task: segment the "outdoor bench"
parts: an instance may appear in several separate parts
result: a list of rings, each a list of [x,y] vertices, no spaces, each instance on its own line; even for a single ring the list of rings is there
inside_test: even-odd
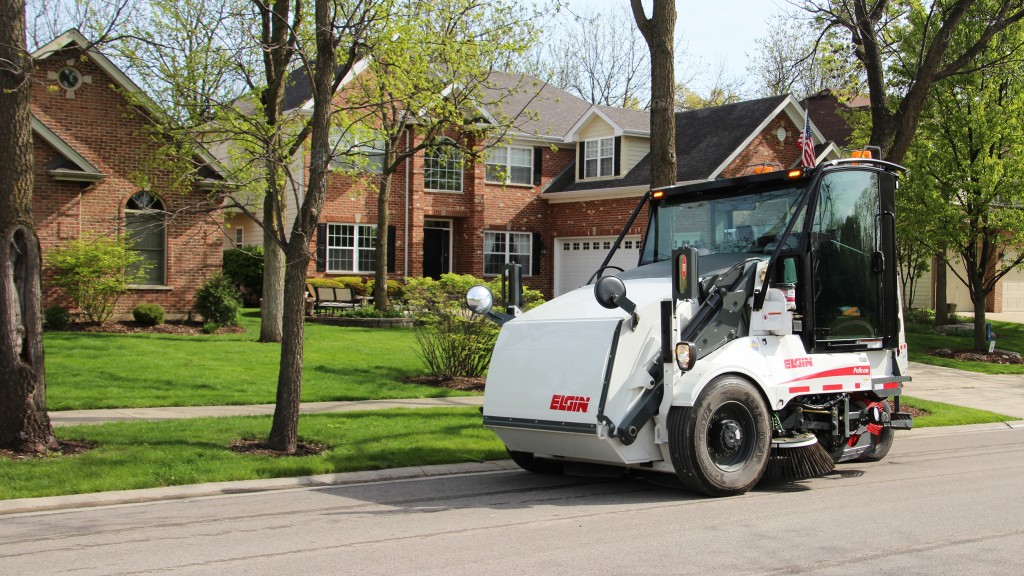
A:
[[[318,316],[326,313],[333,314],[335,310],[347,309],[361,307],[364,301],[361,296],[355,294],[351,288],[340,288],[311,286],[310,289],[314,299],[313,304],[313,311]]]

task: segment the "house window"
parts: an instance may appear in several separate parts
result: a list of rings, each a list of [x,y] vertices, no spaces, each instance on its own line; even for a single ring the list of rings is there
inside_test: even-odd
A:
[[[345,171],[363,171],[378,174],[383,173],[384,153],[384,145],[382,141],[368,140],[358,137],[350,131],[346,131],[336,128],[331,130],[331,139],[332,149],[331,166],[337,169]]]
[[[437,145],[430,148],[426,151],[424,159],[425,163],[424,185],[427,190],[458,192],[463,192],[463,154],[454,144],[451,140],[446,139]]]
[[[500,146],[488,150],[486,162],[486,181],[500,183],[533,185],[533,152],[531,148],[504,146]]]
[[[142,191],[132,196],[125,205],[125,222],[126,236],[132,250],[142,259],[128,271],[132,273],[142,270],[144,275],[136,282],[143,285],[164,285],[166,276],[166,214],[162,200],[149,192]]]
[[[500,274],[505,264],[510,263],[518,263],[522,266],[523,276],[530,276],[531,270],[532,234],[521,232],[494,232],[486,231],[484,235],[484,274]]]
[[[327,224],[327,272],[332,273],[343,272],[368,273],[375,271],[376,239],[376,225],[339,224]]]
[[[614,175],[614,138],[601,138],[603,139],[589,140],[585,142],[585,164],[584,177],[587,178],[610,176]]]
[[[237,228],[235,231],[235,240],[234,244],[236,248],[240,248],[244,246],[244,232],[242,228]]]

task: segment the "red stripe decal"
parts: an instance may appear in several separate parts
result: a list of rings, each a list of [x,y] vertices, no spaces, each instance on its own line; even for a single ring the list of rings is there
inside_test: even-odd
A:
[[[810,392],[810,386],[798,386],[794,387],[790,387],[788,391],[792,394],[801,393],[805,393]]]
[[[842,384],[830,384],[828,385],[824,385],[823,387],[823,391],[835,391],[844,389]]]
[[[796,378],[782,383],[783,384],[813,379],[830,377],[853,376],[865,376],[870,374],[870,367],[866,366],[851,366],[847,367],[823,371]]]
[[[883,385],[883,389],[894,389],[899,387],[899,383],[897,382],[888,382],[890,383],[886,383]]]

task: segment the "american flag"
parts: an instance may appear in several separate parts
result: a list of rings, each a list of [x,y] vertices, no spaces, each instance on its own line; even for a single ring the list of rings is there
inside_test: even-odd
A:
[[[803,167],[814,167],[816,164],[816,158],[814,148],[813,137],[811,129],[809,115],[805,112],[805,123],[803,131],[798,140],[798,144],[802,151],[802,155],[801,162]]]

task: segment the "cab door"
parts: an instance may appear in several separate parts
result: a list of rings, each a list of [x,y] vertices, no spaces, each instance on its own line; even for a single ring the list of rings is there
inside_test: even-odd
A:
[[[895,177],[886,171],[853,167],[824,173],[819,181],[810,228],[810,282],[812,291],[810,320],[813,351],[818,353],[889,348],[895,345],[898,313],[893,208]]]

